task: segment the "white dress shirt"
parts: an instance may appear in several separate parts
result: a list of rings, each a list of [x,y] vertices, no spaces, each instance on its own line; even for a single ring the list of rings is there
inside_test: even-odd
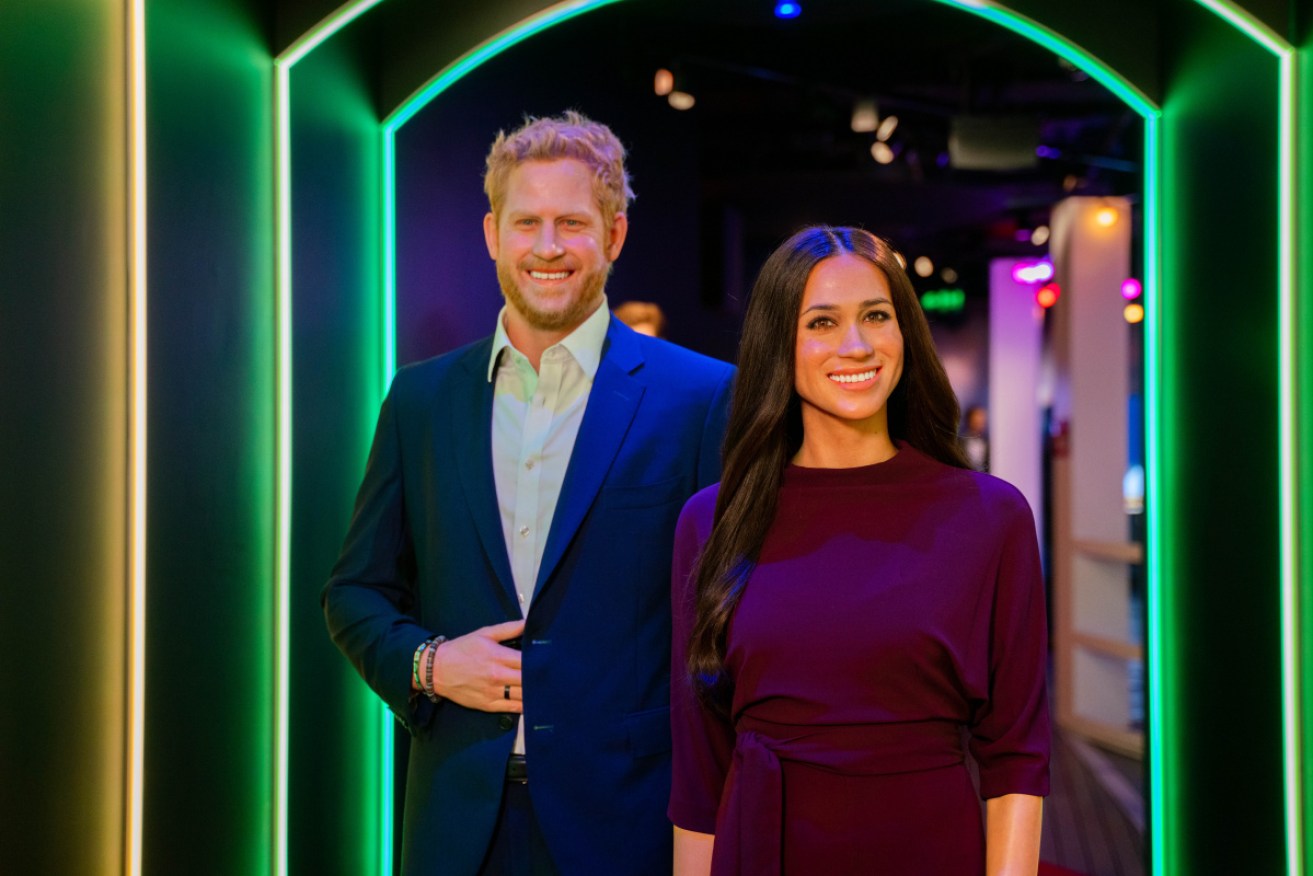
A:
[[[506,307],[499,313],[487,378],[494,383],[492,430],[493,472],[505,542],[521,613],[528,613],[554,513],[600,360],[610,317],[605,297],[599,307],[567,337],[543,351],[538,372],[510,341],[504,326]],[[523,718],[515,742],[515,753],[524,753]]]

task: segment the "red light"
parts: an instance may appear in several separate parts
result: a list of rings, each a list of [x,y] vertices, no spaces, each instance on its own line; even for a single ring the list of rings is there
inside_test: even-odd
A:
[[[1056,283],[1048,283],[1039,289],[1036,294],[1036,301],[1042,307],[1047,309],[1053,306],[1059,298],[1060,292],[1060,286]]]

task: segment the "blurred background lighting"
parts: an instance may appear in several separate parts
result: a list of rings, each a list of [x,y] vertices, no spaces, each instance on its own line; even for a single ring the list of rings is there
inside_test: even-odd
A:
[[[1056,283],[1048,283],[1039,289],[1036,294],[1036,302],[1045,309],[1050,308],[1056,303],[1060,295],[1060,286]]]
[[[1013,266],[1011,275],[1015,282],[1027,284],[1045,283],[1053,279],[1055,273],[1053,264],[1047,260],[1040,260],[1036,261],[1027,261],[1019,262]]]
[[[1123,281],[1121,285],[1121,294],[1124,299],[1131,301],[1139,297],[1142,293],[1142,282],[1135,278],[1131,277]]]
[[[871,150],[872,156],[879,164],[886,165],[891,163],[894,159],[894,153],[892,148],[886,143],[882,141],[878,141],[872,145]]]
[[[680,91],[671,91],[667,97],[668,102],[671,107],[677,110],[684,111],[692,108],[696,102],[694,96],[686,92]]]
[[[1034,246],[1043,246],[1049,240],[1050,230],[1047,225],[1040,225],[1035,228],[1031,234],[1030,241]]]
[[[914,260],[913,265],[914,270],[917,275],[924,278],[930,276],[934,270],[934,266],[932,260],[926,256],[920,256]]]
[[[946,283],[952,284],[957,282],[959,278],[958,272],[951,267],[946,267],[941,270],[940,275],[941,279]]]
[[[671,70],[661,68],[656,71],[654,79],[654,91],[657,96],[668,96],[674,89],[674,76]]]
[[[862,133],[867,133],[875,131],[878,125],[878,112],[874,100],[868,99],[861,99],[855,102],[852,113],[850,125],[853,132]]]
[[[877,132],[877,139],[880,141],[887,141],[897,127],[899,121],[897,116],[893,115],[889,115],[880,122]]]
[[[786,19],[797,18],[801,12],[801,7],[799,3],[786,0],[782,0],[782,2],[777,2],[775,6],[774,13],[777,18]]]
[[[1137,324],[1142,322],[1144,318],[1144,309],[1142,305],[1135,302],[1127,304],[1123,310],[1123,314],[1126,321],[1131,324]]]
[[[1118,219],[1118,211],[1112,207],[1102,207],[1095,213],[1095,220],[1097,224],[1103,227],[1110,227],[1116,223]]]

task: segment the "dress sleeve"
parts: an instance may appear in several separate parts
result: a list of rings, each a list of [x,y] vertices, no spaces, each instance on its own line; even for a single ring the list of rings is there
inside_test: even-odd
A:
[[[989,698],[975,711],[971,728],[970,750],[979,765],[981,797],[988,798],[1017,793],[1046,796],[1049,792],[1050,721],[1046,685],[1048,642],[1043,580],[1033,517],[1019,493],[1007,519],[996,575],[989,638]]]
[[[696,494],[684,508],[677,523],[672,572],[672,605],[673,627],[671,682],[672,762],[672,787],[668,816],[677,827],[701,833],[714,833],[717,813],[734,746],[734,731],[729,722],[704,705],[695,694],[686,666],[688,646],[696,615],[695,583],[691,578],[699,552],[709,533],[714,514],[715,490],[709,489]]]

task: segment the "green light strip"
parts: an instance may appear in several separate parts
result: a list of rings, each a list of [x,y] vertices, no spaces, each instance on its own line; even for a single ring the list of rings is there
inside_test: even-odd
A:
[[[377,714],[378,751],[380,758],[380,801],[379,828],[380,832],[378,874],[389,874],[393,873],[393,827],[395,823],[394,788],[394,743],[395,721],[388,709],[380,703]],[[383,334],[381,368],[379,376],[380,400],[385,397],[396,369],[395,297],[391,294],[382,293],[383,318],[381,323]],[[395,216],[395,192],[388,187],[382,190],[382,247],[381,258],[384,274],[384,289],[392,289],[395,284],[394,230]],[[386,168],[393,162],[391,137],[383,137],[383,164]]]
[[[396,368],[396,302],[395,298],[396,276],[395,239],[396,207],[395,186],[387,184],[395,182],[395,140],[390,129],[385,127],[382,132],[381,147],[383,174],[381,227],[382,231],[382,266],[383,270],[382,301],[384,337],[383,341],[382,384],[386,392]]]
[[[1296,56],[1293,50],[1280,57],[1279,164],[1279,207],[1280,217],[1278,241],[1280,265],[1278,318],[1279,344],[1280,510],[1284,759],[1286,799],[1287,864],[1290,876],[1304,873],[1304,810],[1302,722],[1302,674],[1300,640],[1302,616],[1298,582],[1298,542],[1297,479],[1300,475],[1296,433],[1297,401],[1295,342],[1296,213],[1293,192],[1294,185]]]
[[[147,315],[146,86],[145,0],[127,0],[127,50],[130,97],[128,110],[129,146],[129,222],[131,251],[129,273],[131,363],[130,368],[130,486],[129,617],[128,646],[129,654],[126,807],[124,870],[130,876],[140,876],[142,869],[145,707],[147,443]]]
[[[1167,418],[1161,387],[1173,385],[1165,371],[1160,250],[1162,185],[1161,117],[1152,114],[1144,119],[1144,203],[1143,226],[1145,329],[1146,443],[1148,448],[1146,522],[1146,571],[1147,575],[1146,602],[1149,778],[1151,874],[1167,874],[1166,838],[1172,812],[1167,804],[1167,791],[1175,777],[1169,772],[1166,724],[1171,718],[1166,706],[1171,675],[1166,670],[1166,655],[1170,652],[1169,627],[1163,605],[1165,581],[1170,580],[1170,568],[1166,554],[1171,534],[1166,530],[1165,497],[1162,475],[1167,462],[1164,429]]]
[[[286,876],[288,863],[288,778],[290,707],[290,566],[292,475],[292,275],[290,73],[293,66],[325,41],[382,0],[355,0],[344,4],[295,41],[274,59],[275,76],[276,236],[276,304],[277,408],[275,620],[275,722],[273,746],[273,852],[272,871],[276,876]],[[388,750],[380,751],[384,823],[380,825],[387,867],[379,872],[391,872],[391,734],[384,734]]]
[[[1195,0],[1277,57],[1279,63],[1278,132],[1278,302],[1279,510],[1283,757],[1287,870],[1289,876],[1304,874],[1304,806],[1300,634],[1302,622],[1298,585],[1298,518],[1296,489],[1299,470],[1296,431],[1295,281],[1298,255],[1294,242],[1297,222],[1293,193],[1297,127],[1296,48],[1262,21],[1229,0]]]

